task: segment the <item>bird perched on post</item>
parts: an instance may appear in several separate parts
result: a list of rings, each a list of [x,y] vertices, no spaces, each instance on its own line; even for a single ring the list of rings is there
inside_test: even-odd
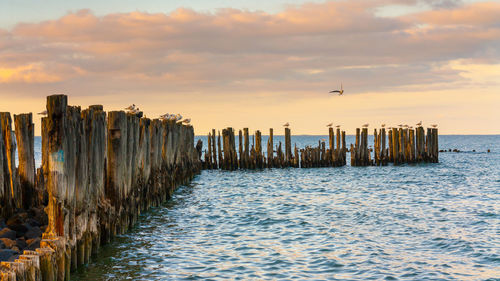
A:
[[[187,124],[188,124],[192,121],[191,120],[190,118],[187,118],[183,120],[182,123]]]
[[[334,127],[339,128],[341,127],[341,125],[337,125]]]
[[[124,109],[130,111],[135,110],[135,104],[133,104],[128,107]]]
[[[333,90],[328,93],[339,93],[339,95],[343,95],[344,92],[343,87],[341,82],[341,89],[339,90]]]
[[[333,123],[330,123],[326,125],[327,127],[331,128],[333,125]]]
[[[176,121],[179,121],[183,119],[181,118],[183,118],[181,114],[178,114],[174,117],[176,117]]]
[[[432,124],[431,127],[435,128],[439,125],[436,124]]]
[[[45,110],[36,114],[46,116],[48,114],[47,110]]]
[[[422,125],[422,121],[421,121],[415,125],[420,126]]]
[[[290,124],[288,122],[282,125],[285,127],[288,128]]]
[[[382,124],[381,127],[384,128],[386,124]]]
[[[369,126],[368,122],[367,124],[362,125],[362,127],[366,128],[367,127]]]
[[[399,124],[398,127],[402,128],[404,126],[401,124]]]

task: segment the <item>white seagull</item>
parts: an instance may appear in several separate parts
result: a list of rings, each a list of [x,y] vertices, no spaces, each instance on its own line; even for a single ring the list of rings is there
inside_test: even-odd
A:
[[[47,110],[45,110],[36,114],[41,115],[43,115],[44,116],[48,114]]]
[[[333,123],[330,123],[326,125],[327,127],[331,128],[333,125]]]
[[[289,127],[290,124],[288,122],[282,125],[285,127]]]
[[[182,123],[189,124],[191,121],[191,119],[189,118],[187,118],[183,120]]]
[[[342,82],[341,85],[341,89],[339,90],[333,90],[328,93],[339,93],[339,95],[343,95],[344,92]]]
[[[128,111],[135,110],[135,104],[133,104],[128,107],[124,109],[126,110],[130,110]]]

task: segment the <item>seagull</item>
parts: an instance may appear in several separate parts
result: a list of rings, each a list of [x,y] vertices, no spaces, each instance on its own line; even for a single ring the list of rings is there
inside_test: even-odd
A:
[[[168,120],[172,121],[176,121],[177,120],[177,116],[173,114],[171,114],[168,118]]]
[[[337,125],[334,127],[339,128],[341,127],[341,125]]]
[[[431,127],[435,128],[439,125],[436,124],[432,124]]]
[[[179,121],[183,119],[181,118],[183,118],[181,114],[177,114],[176,117],[176,121]]]
[[[415,125],[420,126],[422,125],[422,121],[421,121]]]
[[[135,108],[135,104],[133,104],[128,107],[124,109],[126,110],[134,110]]]
[[[384,128],[386,124],[382,124],[381,127]]]
[[[406,128],[410,127],[406,124],[403,126]]]
[[[45,110],[43,111],[38,113],[38,115],[43,115],[44,116],[48,114],[47,110]]]
[[[323,142],[325,142],[327,140],[323,138],[323,139],[320,140]]]
[[[288,128],[290,124],[288,122],[283,125],[283,126]]]
[[[326,125],[327,127],[331,128],[333,125],[333,123],[330,123]]]
[[[344,92],[343,87],[341,82],[341,89],[339,90],[333,90],[328,93],[336,93],[336,92],[340,94],[338,95],[342,95]]]
[[[368,122],[367,124],[362,125],[362,127],[366,128],[367,127],[369,126]]]
[[[182,123],[189,124],[191,121],[191,119],[189,118],[187,118],[183,120]]]
[[[399,124],[398,127],[402,128],[404,126],[401,124]]]

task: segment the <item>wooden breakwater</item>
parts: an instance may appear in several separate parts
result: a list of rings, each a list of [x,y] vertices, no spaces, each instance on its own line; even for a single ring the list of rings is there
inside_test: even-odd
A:
[[[7,228],[18,229],[11,217],[17,213],[24,214],[27,209],[44,206],[48,221],[37,248],[28,250],[13,246],[9,253],[15,252],[9,260],[0,262],[0,280],[69,280],[70,272],[80,266],[89,262],[90,258],[98,253],[99,246],[109,242],[114,236],[125,232],[135,223],[141,212],[168,199],[177,186],[190,180],[201,169],[200,152],[194,148],[194,128],[171,121],[152,120],[120,111],[104,112],[102,106],[96,105],[83,110],[76,106],[69,106],[65,95],[47,96],[47,117],[42,117],[42,168],[35,170],[34,159],[34,132],[31,114],[15,115],[15,131],[13,131],[10,113],[0,113],[1,124],[0,129],[0,218],[8,219],[7,226],[2,233],[13,233],[14,239],[20,233]],[[19,169],[15,165],[16,142],[18,146]]]
[[[346,163],[346,151],[345,132],[337,129],[336,134],[331,127],[329,133],[329,143],[327,148],[325,141],[319,141],[317,146],[309,146],[299,149],[295,144],[292,148],[291,131],[288,127],[284,129],[284,142],[274,143],[274,131],[271,127],[269,134],[265,153],[263,150],[262,139],[262,133],[258,130],[254,132],[251,143],[248,127],[238,131],[238,149],[236,149],[235,132],[233,128],[229,127],[224,129],[216,135],[216,130],[212,129],[207,135],[208,145],[204,152],[203,169],[220,169],[225,170],[248,169],[279,168],[296,167],[308,168],[317,167],[333,167],[344,166]]]
[[[368,146],[369,140],[368,128],[356,128],[355,141],[347,150],[345,132],[338,129],[329,128],[328,140],[319,140],[317,146],[307,146],[303,148],[292,147],[291,132],[290,128],[285,128],[284,135],[284,143],[274,144],[274,130],[270,128],[266,153],[262,149],[262,136],[259,130],[255,131],[251,143],[248,128],[238,131],[238,149],[236,149],[235,132],[233,128],[228,127],[217,134],[214,128],[208,135],[208,147],[204,150],[203,169],[220,169],[227,170],[298,167],[302,168],[323,167],[338,167],[346,165],[347,159],[347,152],[350,152],[350,166],[384,166],[391,163],[395,165],[417,163],[435,163],[439,162],[438,137],[438,128],[428,128],[426,135],[424,127],[410,128],[391,128],[387,132],[385,128],[374,129],[373,138],[373,147]]]

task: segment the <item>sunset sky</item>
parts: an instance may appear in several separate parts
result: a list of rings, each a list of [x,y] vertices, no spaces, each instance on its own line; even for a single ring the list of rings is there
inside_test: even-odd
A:
[[[70,104],[85,107],[92,104],[103,104],[106,110],[118,110],[135,102],[150,118],[165,113],[179,113],[191,118],[197,134],[205,134],[209,129],[227,127],[260,129],[266,132],[269,127],[281,130],[281,123],[290,122],[293,134],[326,134],[326,123],[341,124],[349,135],[366,122],[372,127],[381,125],[414,124],[421,120],[426,124],[439,124],[441,134],[500,134],[500,1],[398,0],[305,1],[293,0],[262,1],[224,0],[162,1],[158,0],[126,1],[0,0],[0,110],[14,113],[39,112],[45,109],[45,96],[56,93],[68,93]],[[345,92],[344,96],[331,95],[327,92],[340,86],[342,82]],[[36,116],[36,135],[40,132],[40,117]]]

